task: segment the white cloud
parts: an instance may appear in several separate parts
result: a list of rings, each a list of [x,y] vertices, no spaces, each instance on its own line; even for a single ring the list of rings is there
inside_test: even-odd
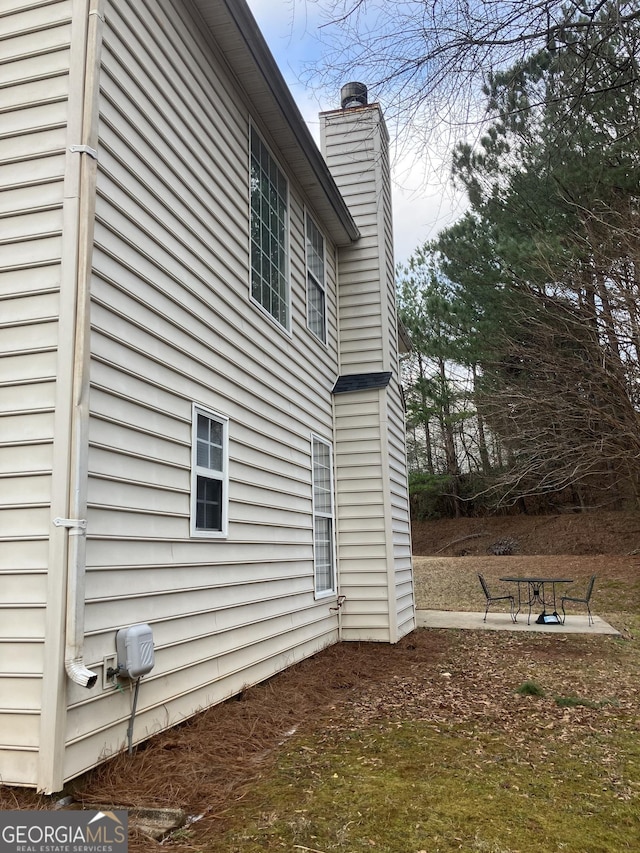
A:
[[[404,263],[417,247],[436,237],[438,233],[461,216],[466,208],[466,200],[464,194],[455,190],[449,178],[449,166],[443,161],[427,155],[418,156],[413,152],[402,157],[397,155],[394,159],[392,170],[393,188],[394,242],[396,261]]]

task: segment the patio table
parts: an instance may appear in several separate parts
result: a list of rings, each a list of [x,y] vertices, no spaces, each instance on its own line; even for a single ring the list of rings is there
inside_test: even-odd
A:
[[[553,604],[552,614],[561,622],[560,618],[557,613],[556,602],[556,584],[572,584],[573,579],[558,577],[516,576],[507,576],[499,579],[503,582],[516,583],[518,587],[518,601],[516,613],[516,618],[523,604],[528,605],[528,617],[527,624],[530,624],[531,608],[537,604],[541,605],[544,615],[547,611],[547,607]],[[551,592],[545,595],[545,585],[551,586]],[[521,585],[526,589],[526,599],[521,592]]]

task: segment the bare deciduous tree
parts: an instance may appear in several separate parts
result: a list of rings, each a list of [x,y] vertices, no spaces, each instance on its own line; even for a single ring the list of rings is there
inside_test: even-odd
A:
[[[611,503],[632,497],[640,507],[640,415],[630,393],[635,381],[621,366],[621,361],[608,342],[609,333],[602,304],[585,297],[586,293],[576,288],[554,288],[552,293],[532,289],[524,299],[520,293],[513,324],[496,349],[499,359],[486,365],[483,391],[486,416],[492,428],[502,437],[511,457],[498,485],[506,501],[520,497],[560,491],[570,486],[602,496],[608,492]],[[616,328],[622,333],[629,319],[620,313],[616,319]],[[621,295],[610,281],[607,290],[615,298]]]
[[[435,133],[453,132],[480,118],[477,98],[488,79],[497,72],[513,67],[541,49],[569,48],[582,51],[580,58],[584,72],[581,85],[583,93],[596,92],[601,82],[590,80],[589,69],[595,54],[603,55],[612,40],[617,44],[614,63],[627,65],[638,79],[638,58],[632,43],[625,47],[627,26],[640,19],[638,0],[467,0],[306,0],[321,7],[324,21],[319,33],[323,43],[323,58],[310,69],[308,77],[333,90],[348,79],[363,79],[402,128],[414,131],[413,141],[433,142]]]

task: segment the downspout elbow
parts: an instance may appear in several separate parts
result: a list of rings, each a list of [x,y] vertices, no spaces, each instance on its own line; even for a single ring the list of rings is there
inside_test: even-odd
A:
[[[77,684],[88,689],[93,688],[97,681],[98,675],[86,667],[82,657],[65,660],[65,666],[67,674],[72,681]]]
[[[84,617],[85,595],[85,546],[87,522],[84,518],[56,518],[53,523],[57,527],[66,527],[69,533],[67,591],[67,608],[65,662],[65,669],[70,679],[80,686],[90,689],[96,685],[98,675],[84,664]]]
[[[78,685],[90,689],[96,684],[97,674],[89,669],[84,662],[84,631],[86,540],[87,520],[83,518],[55,518],[54,525],[68,528],[68,549],[66,631],[65,644],[65,669],[70,679]],[[86,418],[82,417],[81,411],[83,407],[79,407],[75,433],[75,473],[77,482],[86,482],[87,475],[82,450],[85,445],[82,437],[86,429]],[[76,502],[75,511],[80,510],[85,501],[79,497],[83,490],[78,488],[75,494]]]

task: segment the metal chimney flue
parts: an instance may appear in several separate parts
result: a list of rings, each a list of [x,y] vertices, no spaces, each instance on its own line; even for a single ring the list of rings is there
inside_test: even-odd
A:
[[[348,109],[367,105],[368,99],[367,86],[359,82],[350,82],[342,86],[341,91],[341,105],[342,109]]]

